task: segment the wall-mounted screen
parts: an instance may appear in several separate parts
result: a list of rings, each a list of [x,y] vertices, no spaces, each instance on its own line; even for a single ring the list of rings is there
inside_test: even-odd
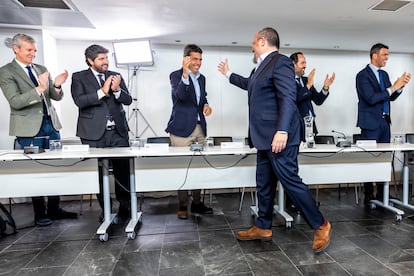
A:
[[[113,46],[114,50],[116,66],[121,67],[126,65],[131,66],[152,66],[154,63],[153,57],[153,53],[150,42],[149,40],[121,40],[113,42]]]

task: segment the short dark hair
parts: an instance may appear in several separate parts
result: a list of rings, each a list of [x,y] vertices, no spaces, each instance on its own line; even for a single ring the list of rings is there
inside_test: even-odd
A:
[[[266,27],[264,28],[258,32],[258,35],[265,38],[267,41],[269,45],[277,47],[279,50],[280,43],[279,36],[277,32],[274,28],[268,27]]]
[[[95,44],[92,45],[90,45],[85,51],[85,60],[88,66],[91,66],[88,61],[88,58],[92,60],[95,60],[99,53],[100,54],[106,54],[110,51],[102,46]]]
[[[203,52],[202,50],[198,45],[194,44],[189,44],[184,47],[183,56],[186,57],[184,56],[188,56],[192,53],[190,52],[194,52],[202,54]]]
[[[303,53],[301,52],[296,52],[292,54],[291,53],[290,58],[294,63],[295,65],[298,61],[298,57],[299,55],[303,55]]]
[[[388,49],[390,48],[386,45],[381,43],[376,43],[378,44],[374,44],[371,48],[370,53],[370,58],[372,58],[373,54],[378,54],[379,52],[382,48]]]

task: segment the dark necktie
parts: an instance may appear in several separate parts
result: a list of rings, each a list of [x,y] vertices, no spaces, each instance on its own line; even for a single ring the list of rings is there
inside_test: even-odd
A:
[[[26,68],[28,71],[29,76],[32,81],[36,87],[39,85],[37,80],[34,75],[32,71],[32,67],[29,65],[27,66],[26,67]]]
[[[37,80],[32,71],[32,67],[29,65],[25,67],[28,71],[29,76],[35,86],[37,87],[39,84]],[[44,98],[43,94],[41,94],[42,101],[43,105],[43,112],[44,116],[48,116],[49,115],[49,111]]]
[[[378,70],[379,80],[379,84],[382,91],[386,89],[384,79],[384,71],[380,69]],[[390,111],[389,103],[389,99],[387,98],[388,99],[384,100],[383,108],[383,112],[384,114],[389,115]]]
[[[302,85],[300,77],[296,77],[296,81],[298,85],[299,84],[302,88]]]
[[[104,86],[105,80],[103,78],[104,75],[102,74],[98,74],[98,76],[101,87]]]

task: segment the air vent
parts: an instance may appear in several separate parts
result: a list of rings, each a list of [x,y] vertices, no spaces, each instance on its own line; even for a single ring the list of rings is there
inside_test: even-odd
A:
[[[33,8],[46,8],[53,9],[68,10],[72,10],[72,9],[65,1],[61,0],[16,0],[17,3],[24,7]]]
[[[396,11],[410,4],[413,1],[407,1],[389,0],[384,0],[370,8],[371,10],[380,11]]]

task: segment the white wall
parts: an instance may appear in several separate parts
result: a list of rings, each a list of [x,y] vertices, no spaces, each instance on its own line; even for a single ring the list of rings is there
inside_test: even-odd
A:
[[[368,50],[371,45],[367,45],[367,52],[305,50],[301,49],[307,57],[308,66],[306,73],[316,67],[315,86],[320,89],[326,74],[336,72],[336,80],[331,89],[331,94],[325,103],[316,109],[317,116],[316,120],[320,134],[330,134],[332,129],[343,132],[350,136],[354,133],[358,133],[359,129],[355,127],[357,112],[357,99],[355,87],[355,74],[369,63],[369,55]],[[253,67],[251,48],[242,47],[202,47],[204,52],[201,71],[207,78],[208,99],[213,109],[213,113],[208,119],[208,134],[212,136],[224,135],[235,136],[247,136],[247,93],[229,84],[227,79],[217,71],[217,65],[223,58],[228,58],[231,70],[244,75],[248,75]],[[126,68],[116,68],[112,55],[110,57],[110,69],[120,72],[126,81],[131,81],[130,93],[139,100],[131,107],[137,107],[158,136],[168,135],[164,132],[171,110],[171,97],[169,79],[169,73],[181,67],[182,51],[182,45],[153,45],[155,56],[155,64],[151,67],[141,67],[136,77],[131,76],[132,72]],[[91,44],[98,43],[108,48],[112,52],[112,46],[110,42],[95,41],[77,41],[55,40],[47,34],[43,34],[33,31],[26,31],[38,41],[39,54],[36,62],[43,63],[41,43],[47,43],[44,63],[54,76],[66,69],[70,74],[87,68],[84,58],[84,50]],[[413,81],[405,88],[404,93],[398,100],[392,103],[392,132],[397,133],[414,132],[413,118],[414,114],[410,106],[413,101],[412,89]],[[76,132],[77,109],[70,95],[71,76],[63,86],[66,95],[60,103],[53,102],[60,112],[60,116],[63,124],[62,137],[74,137]],[[414,55],[393,53],[391,44],[391,50],[390,58],[385,69],[390,75],[392,81],[404,71],[414,73]],[[4,149],[11,148],[13,138],[8,136],[9,107],[4,97],[0,97],[0,105],[1,111],[0,148]],[[13,52],[2,44],[0,48],[0,66],[12,60]],[[0,30],[0,40],[12,35],[17,31]],[[146,125],[138,115],[138,135],[142,132]],[[156,135],[148,129],[140,136],[145,137]],[[282,49],[281,52],[289,55],[297,49]],[[135,123],[133,115],[130,122],[130,127],[135,133]]]

